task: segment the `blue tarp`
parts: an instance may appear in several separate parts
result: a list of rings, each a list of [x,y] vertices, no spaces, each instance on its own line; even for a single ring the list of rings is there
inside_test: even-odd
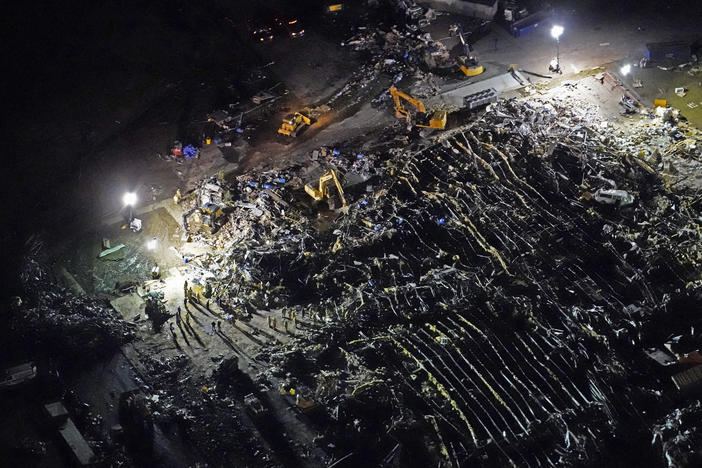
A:
[[[186,158],[190,159],[194,158],[198,156],[199,152],[198,148],[197,148],[192,145],[188,145],[183,148],[183,153]]]

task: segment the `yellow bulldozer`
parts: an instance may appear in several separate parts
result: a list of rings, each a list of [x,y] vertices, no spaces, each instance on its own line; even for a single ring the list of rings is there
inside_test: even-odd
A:
[[[436,111],[430,115],[427,111],[423,102],[399,90],[393,85],[389,91],[394,100],[394,107],[395,113],[398,118],[405,118],[411,125],[412,117],[410,111],[405,108],[401,100],[405,100],[417,109],[415,126],[419,127],[437,129],[444,129],[446,125],[447,115],[447,111]]]
[[[300,111],[286,115],[283,119],[281,126],[278,130],[278,133],[284,135],[292,137],[296,137],[299,131],[303,128],[312,124],[311,112],[309,108],[306,108]]]
[[[347,202],[345,198],[343,189],[335,170],[331,169],[320,177],[317,188],[309,184],[305,184],[305,191],[316,201],[321,201],[325,199],[331,200],[329,189],[332,182],[334,183],[337,189],[342,206],[346,206]],[[334,209],[331,205],[330,208]]]

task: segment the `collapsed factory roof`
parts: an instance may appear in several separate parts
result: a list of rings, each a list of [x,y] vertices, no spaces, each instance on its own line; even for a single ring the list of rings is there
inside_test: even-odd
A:
[[[596,105],[576,97],[573,90],[604,85],[605,74],[597,69],[555,86],[534,86],[515,66],[483,81],[509,83],[498,91],[479,82],[441,93],[437,84],[445,79],[426,71],[444,63],[455,66],[447,48],[430,36],[407,28],[362,28],[343,43],[367,60],[328,98],[284,117],[285,137],[314,130],[315,120],[341,126],[368,100],[373,112],[404,117],[343,138],[301,138],[287,155],[260,165],[189,180],[186,188],[144,213],[144,229],[163,213],[165,245],[150,244],[164,251],[157,267],[136,246],[103,242],[85,269],[103,298],[87,296],[65,268],[61,271],[73,289],[58,285],[39,235],[32,239],[20,274],[25,294],[14,299],[9,312],[13,340],[53,351],[59,359],[82,365],[120,350],[136,376],[133,389],[118,396],[120,420],[104,438],[101,419],[73,396],[66,403],[99,460],[115,464],[153,464],[154,437],[179,441],[210,466],[587,466],[631,459],[620,447],[645,446],[661,466],[694,465],[700,457],[699,401],[686,398],[702,385],[698,310],[702,310],[702,200],[700,189],[701,134],[674,109],[634,106],[636,114],[624,121],[605,118]],[[203,150],[178,143],[166,160],[181,169],[216,152],[255,146],[262,114],[291,110],[278,84],[255,94],[256,100],[207,114],[216,131]],[[442,126],[417,128],[414,111],[402,115],[389,85],[401,86],[444,110]],[[461,110],[446,104],[475,98],[472,85],[486,97]],[[115,235],[131,235],[127,222]]]

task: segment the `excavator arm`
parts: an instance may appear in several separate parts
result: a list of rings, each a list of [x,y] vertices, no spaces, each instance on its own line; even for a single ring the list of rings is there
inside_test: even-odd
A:
[[[395,86],[391,86],[390,90],[389,90],[394,100],[395,110],[397,118],[409,118],[410,115],[406,108],[402,104],[401,99],[403,99],[415,107],[416,107],[419,112],[425,113],[426,111],[424,104],[419,100],[399,90]]]
[[[340,199],[342,203],[342,206],[346,206],[347,204],[344,193],[343,189],[337,176],[335,170],[330,170],[334,182],[338,191]]]
[[[305,190],[314,200],[319,201],[323,200],[325,198],[329,198],[329,185],[331,181],[333,181],[338,191],[342,206],[346,206],[347,202],[344,195],[344,192],[335,170],[332,170],[322,175],[319,180],[319,187],[315,188],[309,184],[305,185]]]
[[[446,125],[447,115],[446,111],[437,111],[429,117],[426,112],[426,108],[423,102],[403,92],[398,90],[395,86],[391,86],[389,91],[394,100],[396,117],[401,118],[406,118],[410,123],[411,117],[410,113],[402,104],[401,98],[405,100],[417,108],[419,114],[423,116],[420,120],[424,120],[426,121],[417,123],[418,127],[441,129],[444,129]]]

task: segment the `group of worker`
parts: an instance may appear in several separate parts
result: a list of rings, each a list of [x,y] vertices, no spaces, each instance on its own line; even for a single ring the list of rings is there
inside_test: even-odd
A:
[[[186,310],[184,320],[187,326],[190,326],[190,322],[192,313],[188,307],[188,303],[196,303],[201,304],[203,297],[201,293],[194,290],[186,279],[183,286],[184,295],[183,304]],[[293,310],[281,309],[281,319],[285,333],[293,332],[297,327],[297,313]],[[171,321],[170,328],[175,340],[175,328],[181,326],[181,321],[183,320],[181,307],[179,305],[175,316],[175,325]],[[221,320],[216,321],[212,321],[208,333],[213,335],[218,332],[221,332]],[[278,330],[278,319],[273,316],[268,316],[268,327],[274,330]],[[227,313],[225,317],[227,321],[231,322],[234,318],[232,314]],[[207,298],[205,308],[210,311],[210,300]],[[302,313],[304,318],[304,309]]]
[[[202,304],[203,295],[199,292],[195,292],[186,279],[184,282],[184,292],[183,305],[185,308],[185,315],[184,319],[186,326],[190,327],[190,322],[192,314],[188,307],[188,303],[193,304],[195,303]],[[183,320],[181,307],[179,305],[175,315],[175,324],[171,321],[169,327],[174,339],[176,339],[176,333],[175,335],[176,325],[179,329]],[[221,320],[216,321],[212,321],[208,333],[213,335],[218,332],[221,332]],[[205,306],[206,310],[210,311],[210,299],[207,299]],[[234,317],[230,314],[227,314],[225,318],[231,323]]]
[[[297,314],[293,311],[287,311],[287,313],[285,309],[281,309],[281,314],[285,333],[287,333],[292,330],[290,328],[290,323],[292,323],[292,329],[297,329]],[[268,316],[268,327],[272,329],[277,330],[277,318],[273,316]]]

